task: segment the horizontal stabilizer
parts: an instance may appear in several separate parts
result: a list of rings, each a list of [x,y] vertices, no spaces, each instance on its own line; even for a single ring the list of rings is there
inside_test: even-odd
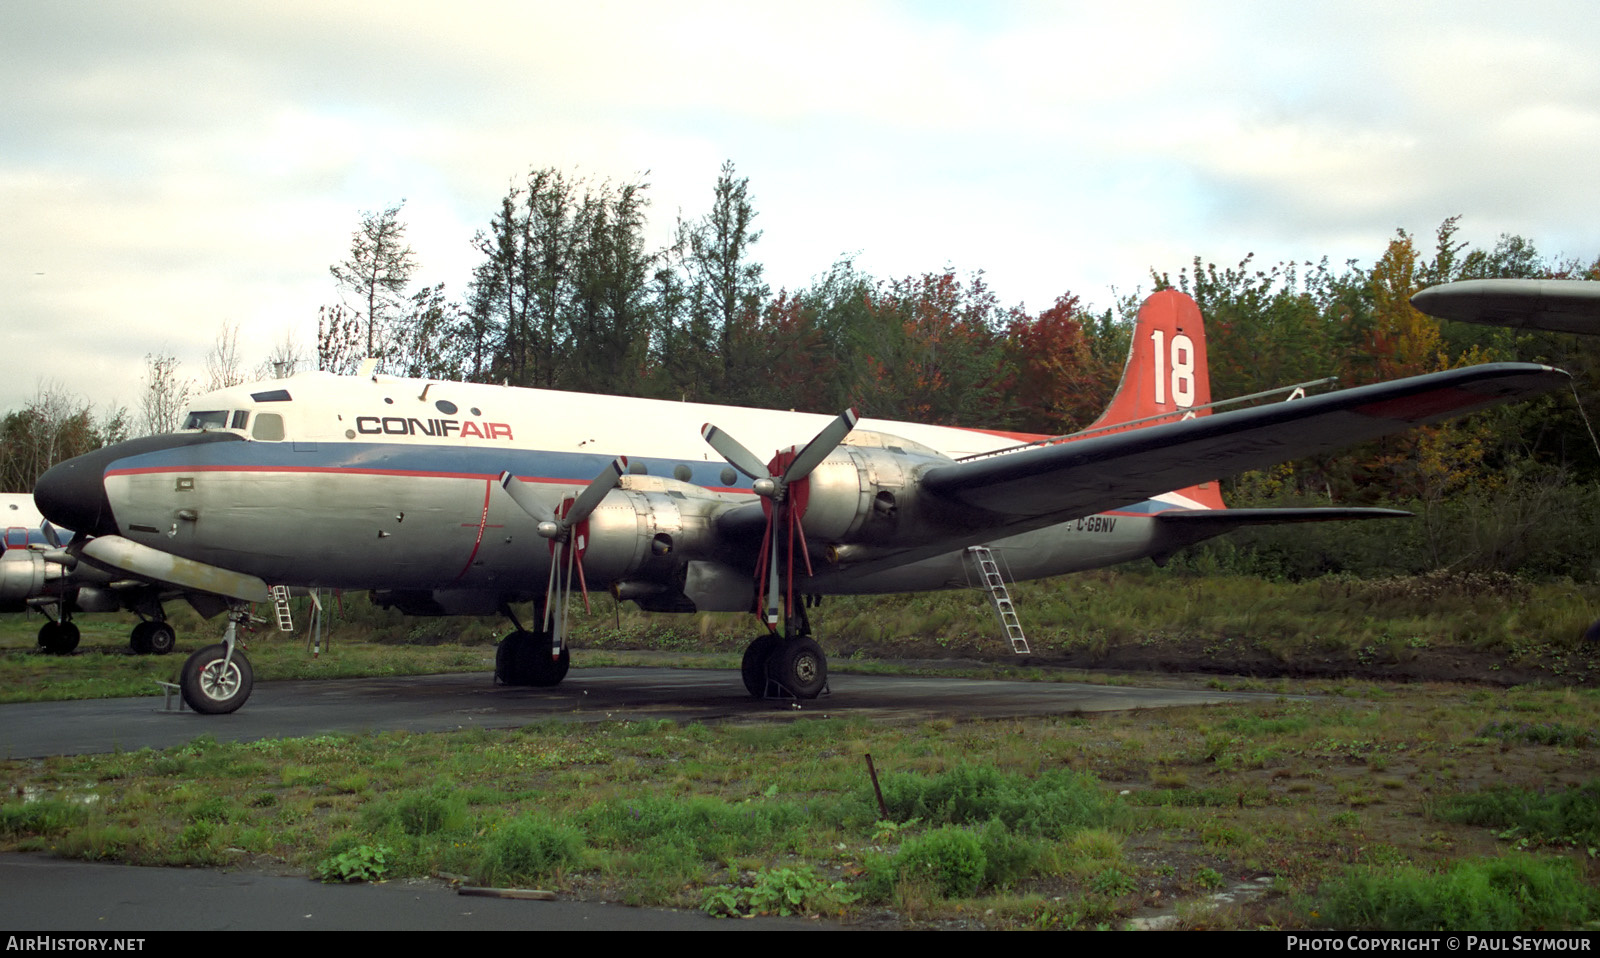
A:
[[[252,602],[267,602],[270,598],[268,587],[260,578],[235,572],[166,553],[119,536],[103,535],[88,541],[81,550],[79,558],[103,569],[122,572],[155,583]]]
[[[1154,516],[1160,522],[1181,525],[1210,525],[1235,527],[1329,521],[1410,518],[1414,514],[1407,511],[1383,508],[1337,507],[1309,507],[1305,508],[1254,508],[1211,510],[1172,510]]]

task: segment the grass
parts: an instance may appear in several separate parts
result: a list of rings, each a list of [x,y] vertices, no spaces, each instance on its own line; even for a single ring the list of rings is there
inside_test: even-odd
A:
[[[566,895],[736,914],[785,912],[912,927],[1115,928],[1156,909],[1179,927],[1578,928],[1599,920],[1600,852],[1593,829],[1600,708],[1595,651],[1577,640],[1597,595],[1569,584],[1481,583],[1482,602],[1455,580],[1266,582],[1233,577],[1202,579],[1118,571],[1018,587],[1016,594],[1041,665],[1016,665],[1002,649],[982,601],[967,593],[836,600],[817,614],[834,669],[1083,680],[1074,666],[1180,661],[1211,666],[1285,665],[1312,678],[1215,675],[1208,685],[1284,693],[1280,701],[1021,721],[939,720],[892,725],[788,715],[755,725],[645,722],[422,734],[387,732],[230,744],[202,738],[178,748],[0,763],[10,788],[0,808],[0,848],[145,864],[257,867],[338,881],[449,874],[489,883],[537,883]],[[260,680],[489,670],[496,623],[402,619],[350,600],[332,646],[313,659],[300,641],[258,632],[248,650]],[[37,618],[0,624],[0,701],[151,693],[215,627],[181,622],[179,654],[160,658],[125,655],[128,620],[86,615],[80,654],[47,658],[32,651]],[[751,630],[744,616],[650,616],[601,603],[577,628],[575,666],[649,663],[734,669]],[[1536,679],[1529,685],[1394,682],[1384,676],[1442,659],[1467,661],[1485,677]],[[1220,909],[1209,896],[1245,883],[1266,892]],[[881,814],[863,765],[866,753],[876,762],[890,812]],[[1093,678],[1143,684],[1196,680],[1146,673]]]
[[[1596,920],[1600,868],[1581,828],[1592,819],[1596,746],[1481,735],[1486,717],[1559,715],[1570,727],[1600,726],[1600,691],[1552,688],[1369,685],[1311,699],[1022,721],[935,721],[890,725],[797,716],[755,726],[636,722],[577,727],[543,723],[508,731],[347,734],[239,744],[200,739],[175,749],[0,763],[9,783],[35,800],[0,804],[0,847],[147,864],[233,864],[335,879],[457,874],[476,882],[539,885],[566,895],[736,913],[765,910],[922,927],[1121,927],[1136,913],[1165,907],[1181,925],[1213,927],[1454,927],[1480,919],[1502,928],[1574,928]],[[1202,906],[1212,892],[1243,882],[1272,889],[1260,899],[1218,910]],[[881,817],[862,754],[873,754],[891,810]],[[1458,914],[1441,905],[1482,887],[1481,902]]]

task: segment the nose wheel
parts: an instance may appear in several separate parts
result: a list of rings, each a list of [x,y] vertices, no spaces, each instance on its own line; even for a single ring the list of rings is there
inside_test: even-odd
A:
[[[228,623],[223,642],[203,648],[189,657],[182,667],[179,684],[184,701],[193,711],[203,714],[226,714],[237,710],[249,699],[253,686],[253,671],[247,658],[236,646],[237,624],[248,616],[243,610],[229,611]]]

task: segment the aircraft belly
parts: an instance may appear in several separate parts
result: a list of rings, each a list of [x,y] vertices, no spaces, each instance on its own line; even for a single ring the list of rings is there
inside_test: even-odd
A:
[[[1151,516],[1126,514],[1106,515],[1095,515],[988,543],[1007,581],[1035,579],[1090,569],[1149,556],[1163,549]],[[889,570],[852,578],[847,571],[821,578],[822,591],[837,594],[871,594],[949,588],[966,588],[978,582],[969,553],[959,550]]]

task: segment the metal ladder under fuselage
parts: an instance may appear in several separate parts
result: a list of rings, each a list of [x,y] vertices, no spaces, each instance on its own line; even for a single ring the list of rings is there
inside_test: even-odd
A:
[[[293,632],[294,630],[289,602],[289,589],[285,586],[277,585],[271,587],[271,593],[274,603],[279,631],[286,632]]]
[[[977,569],[983,587],[987,593],[998,618],[1003,632],[1016,654],[1032,654],[1027,641],[1005,582],[991,551],[986,545],[970,546],[967,551]]]

